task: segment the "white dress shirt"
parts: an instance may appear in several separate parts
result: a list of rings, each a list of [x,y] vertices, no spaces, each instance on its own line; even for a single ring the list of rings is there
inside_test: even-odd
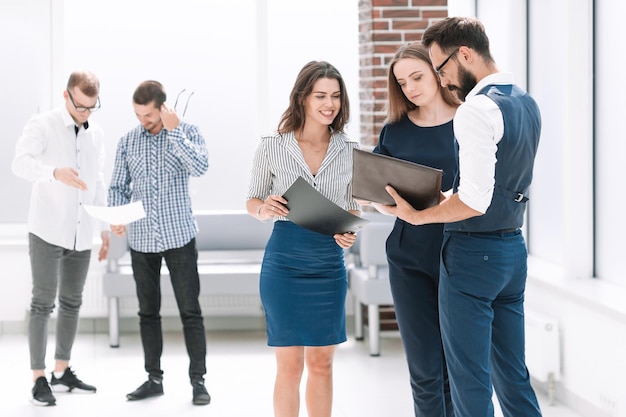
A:
[[[72,250],[82,251],[93,248],[93,231],[96,226],[102,230],[106,228],[102,223],[91,218],[82,207],[83,204],[106,206],[106,190],[103,171],[104,161],[104,137],[102,129],[93,122],[89,122],[87,130],[82,125],[76,134],[75,128],[76,124],[65,107],[33,116],[26,124],[16,146],[15,157],[12,164],[14,174],[33,183],[28,218],[28,231],[51,244]],[[87,190],[83,191],[66,185],[54,178],[54,168],[73,167],[87,186]]]
[[[502,114],[498,106],[486,95],[477,95],[486,85],[513,85],[512,73],[494,73],[480,80],[467,96],[465,102],[458,108],[454,118],[454,133],[459,145],[459,161],[460,183],[457,191],[460,199],[464,204],[481,213],[485,213],[491,203],[495,181],[495,170],[497,146],[504,133],[504,123]]]

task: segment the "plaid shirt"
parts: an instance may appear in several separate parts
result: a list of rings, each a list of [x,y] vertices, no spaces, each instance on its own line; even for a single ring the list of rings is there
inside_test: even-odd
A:
[[[170,132],[163,128],[157,135],[152,135],[140,125],[121,138],[118,144],[113,172],[108,194],[108,206],[117,206],[136,201],[142,201],[146,213],[146,217],[128,225],[129,246],[136,251],[147,253],[158,253],[184,246],[197,234],[197,224],[193,216],[189,191],[189,176],[202,176],[208,169],[208,154],[204,139],[196,126],[181,121],[179,126]]]

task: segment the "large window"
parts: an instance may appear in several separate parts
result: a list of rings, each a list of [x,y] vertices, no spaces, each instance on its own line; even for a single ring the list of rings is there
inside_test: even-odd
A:
[[[626,62],[625,54],[615,53],[623,46],[623,38],[617,35],[623,24],[623,17],[626,13],[626,2],[595,1],[595,61],[594,65],[595,97],[595,190],[596,212],[595,224],[596,250],[596,273],[599,278],[626,286],[626,275],[623,261],[626,245],[622,239],[626,234],[626,222],[624,217],[626,213],[625,175],[622,170],[625,166],[624,159],[626,152],[626,136],[624,129],[626,84],[624,80],[623,69]]]
[[[75,69],[90,68],[100,77],[102,109],[91,117],[104,128],[107,141],[106,180],[110,179],[117,143],[120,137],[138,124],[132,109],[132,93],[141,80],[154,79],[163,83],[168,93],[168,103],[173,104],[179,92],[185,89],[179,100],[178,110],[181,114],[189,97],[189,104],[184,119],[199,126],[207,142],[210,166],[206,175],[191,180],[191,196],[195,210],[244,210],[253,154],[261,136],[273,132],[288,103],[289,93],[299,70],[310,60],[327,60],[338,68],[345,79],[352,106],[348,134],[356,141],[359,134],[358,1],[319,0],[315,2],[276,0],[203,1],[199,0],[102,0],[86,2],[82,0],[39,1],[5,0],[0,7],[0,34],[17,42],[3,42],[0,49],[7,62],[17,63],[7,67],[0,82],[0,89],[4,94],[1,113],[8,115],[7,136],[0,144],[0,176],[5,194],[11,196],[10,205],[0,211],[0,224],[8,222],[25,223],[30,185],[9,172],[15,144],[25,123],[32,114],[63,104],[62,92],[70,72]]]
[[[2,193],[5,199],[0,210],[0,223],[25,223],[31,186],[23,180],[14,176],[11,171],[11,163],[14,156],[15,142],[21,133],[24,125],[31,116],[49,105],[50,95],[50,75],[48,64],[50,60],[50,8],[48,2],[41,2],[35,7],[32,1],[14,0],[3,0],[0,5],[0,55],[2,59],[2,67],[0,79],[0,92],[3,98],[0,102],[0,114],[2,114],[2,127],[3,137],[0,143],[0,178]]]
[[[235,2],[203,2],[195,0],[145,0],[137,1],[113,0],[85,2],[81,0],[64,0],[56,22],[62,29],[61,56],[56,56],[54,63],[59,66],[60,79],[55,80],[53,88],[61,89],[69,72],[76,68],[91,68],[101,79],[102,109],[91,117],[103,126],[107,139],[106,181],[110,179],[117,143],[120,137],[138,124],[132,105],[132,94],[137,85],[144,80],[153,79],[162,82],[168,94],[168,104],[173,106],[177,96],[182,90],[177,109],[181,117],[188,99],[185,121],[198,125],[207,142],[210,168],[206,175],[190,181],[190,191],[195,209],[243,209],[252,152],[258,139],[257,86],[259,82],[257,75],[264,62],[257,62],[258,39],[257,32],[257,7],[254,0],[243,0]]]
[[[592,23],[592,0],[540,0],[510,1],[488,0],[469,1],[453,0],[454,8],[470,14],[467,9],[471,2],[475,7],[475,14],[484,23],[490,39],[492,52],[500,70],[513,72],[516,83],[528,90],[538,103],[542,114],[542,134],[535,166],[535,174],[530,194],[526,234],[531,256],[558,267],[569,277],[589,278],[593,275],[594,255],[593,132]],[[619,16],[618,10],[612,10],[612,16]],[[616,25],[605,25],[607,32]],[[615,182],[610,188],[615,189]]]

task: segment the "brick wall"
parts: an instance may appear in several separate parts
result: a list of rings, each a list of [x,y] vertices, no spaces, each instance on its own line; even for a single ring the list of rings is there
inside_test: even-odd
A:
[[[447,0],[359,0],[359,33],[360,61],[360,88],[361,134],[360,141],[362,145],[376,145],[386,114],[387,67],[390,60],[398,47],[402,44],[412,41],[420,40],[423,32],[432,21],[438,20],[447,16]]]

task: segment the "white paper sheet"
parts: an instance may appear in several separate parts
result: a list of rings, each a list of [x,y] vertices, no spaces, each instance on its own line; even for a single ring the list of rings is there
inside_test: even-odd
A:
[[[87,213],[93,217],[103,221],[112,225],[124,225],[140,219],[146,216],[142,201],[137,201],[129,204],[114,207],[110,207],[87,205],[83,205]]]

